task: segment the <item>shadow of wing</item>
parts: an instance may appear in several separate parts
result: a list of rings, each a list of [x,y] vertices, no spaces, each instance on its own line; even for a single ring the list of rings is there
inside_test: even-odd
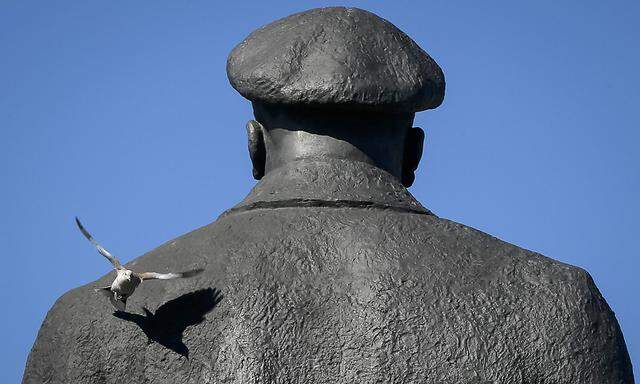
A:
[[[170,328],[175,332],[181,333],[189,326],[196,325],[204,321],[205,315],[215,308],[222,298],[219,290],[208,288],[186,294],[169,301],[158,308],[154,315],[154,319],[156,323],[163,324],[166,328]]]
[[[220,291],[212,288],[208,288],[185,294],[169,301],[158,308],[154,315],[144,307],[146,316],[123,312],[114,312],[114,316],[127,321],[133,322],[140,327],[149,339],[170,349],[183,356],[188,357],[189,351],[182,339],[184,330],[189,326],[200,324],[205,319],[205,315],[211,311],[222,299]]]
[[[149,319],[147,317],[137,314],[119,311],[113,312],[113,316],[119,318],[123,320],[129,321],[134,323],[143,329],[147,327],[148,323],[147,325]]]

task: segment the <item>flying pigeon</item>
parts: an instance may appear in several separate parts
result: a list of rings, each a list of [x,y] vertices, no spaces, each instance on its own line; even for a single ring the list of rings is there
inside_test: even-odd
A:
[[[75,220],[78,227],[85,237],[97,248],[98,252],[111,262],[117,274],[113,283],[109,286],[95,289],[95,291],[104,294],[110,301],[116,310],[125,312],[126,307],[126,303],[129,296],[131,296],[142,281],[156,279],[165,280],[179,278],[186,278],[194,276],[202,272],[204,269],[196,269],[178,273],[135,272],[124,267],[121,262],[94,240],[92,236],[85,229],[76,216]]]

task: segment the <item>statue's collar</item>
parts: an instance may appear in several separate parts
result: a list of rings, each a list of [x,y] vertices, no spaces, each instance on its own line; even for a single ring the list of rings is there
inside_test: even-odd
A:
[[[291,207],[317,207],[385,209],[420,214],[431,214],[431,212],[422,206],[395,177],[381,169],[362,162],[334,159],[301,159],[271,171],[260,180],[245,199],[222,215],[256,209],[269,209]]]

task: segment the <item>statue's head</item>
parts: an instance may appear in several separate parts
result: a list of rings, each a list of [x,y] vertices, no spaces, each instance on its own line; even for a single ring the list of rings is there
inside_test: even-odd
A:
[[[253,32],[231,52],[227,65],[228,77],[234,88],[253,103],[254,117],[247,125],[250,154],[256,179],[285,164],[303,158],[335,158],[366,162],[383,169],[395,176],[407,187],[411,185],[422,153],[424,132],[412,126],[415,112],[438,107],[443,101],[445,84],[442,70],[413,40],[386,20],[364,10],[353,8],[331,7],[310,10],[283,18]]]

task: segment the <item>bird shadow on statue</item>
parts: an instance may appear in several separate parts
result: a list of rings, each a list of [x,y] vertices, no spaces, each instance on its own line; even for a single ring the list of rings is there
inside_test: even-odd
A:
[[[112,315],[127,321],[134,322],[143,331],[150,341],[156,342],[161,345],[187,358],[189,357],[189,350],[182,340],[184,331],[188,327],[202,323],[205,319],[205,315],[214,309],[223,297],[218,289],[207,288],[182,295],[163,304],[153,313],[143,307],[145,315],[118,311]]]

